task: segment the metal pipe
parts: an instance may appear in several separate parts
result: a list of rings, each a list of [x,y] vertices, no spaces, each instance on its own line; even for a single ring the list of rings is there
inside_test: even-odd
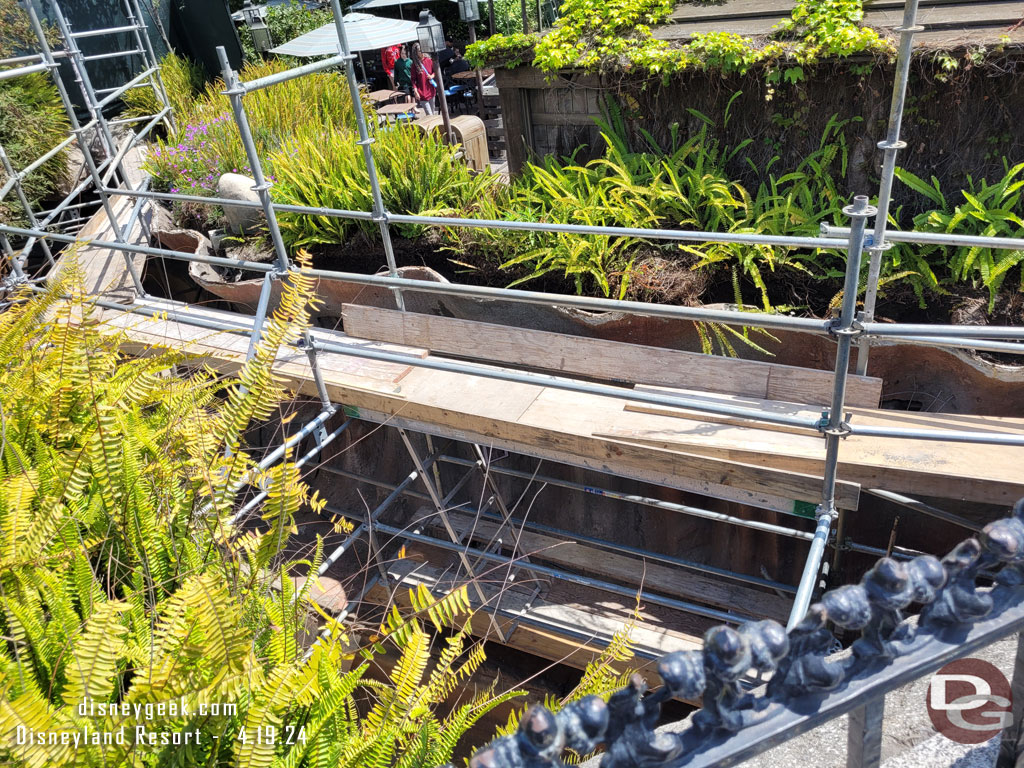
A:
[[[624,227],[475,219],[391,213],[389,217],[390,221],[397,223],[545,232],[590,235],[605,235],[689,242],[710,242],[804,248],[841,248],[846,242],[839,239],[817,237],[779,236],[716,232],[634,228]]]
[[[806,614],[810,604],[827,542],[831,531],[832,517],[828,515],[819,515],[817,524],[794,600],[793,607],[787,625],[787,631],[792,629]]]
[[[228,95],[255,183],[253,189],[259,197],[265,214],[267,227],[277,255],[278,269],[281,273],[286,273],[290,265],[288,256],[278,224],[269,190],[271,186],[264,177],[261,160],[254,140],[246,111],[242,100],[245,90],[241,87],[237,75],[230,64],[224,46],[217,46],[217,52],[226,86],[226,95]]]
[[[353,421],[349,418],[341,426],[321,439],[318,444],[314,446],[305,454],[294,462],[295,466],[301,468],[344,432]],[[269,495],[269,491],[264,490],[244,505],[232,519],[232,524],[248,515],[250,511],[260,504]]]
[[[128,32],[139,29],[137,25],[127,25],[125,26],[113,27],[109,28],[92,30],[87,30],[71,33],[71,37],[77,39]]]
[[[240,81],[239,85],[247,94],[306,75],[314,73],[336,66],[343,65],[354,57],[350,54],[341,54],[325,59],[245,82]]]
[[[276,269],[276,265],[256,262],[248,262],[220,257],[203,256],[165,249],[134,244],[113,242],[102,240],[89,240],[90,244],[95,247],[113,249],[133,253],[142,253],[147,255],[171,258],[179,260],[215,264],[227,267],[250,269],[261,272],[268,272]],[[45,237],[59,242],[72,243],[78,243],[78,239],[72,236],[38,230],[8,226],[0,223],[0,232],[11,234],[39,237]]]
[[[262,208],[262,203],[257,201],[235,200],[210,196],[202,196],[173,193],[151,192],[147,195],[154,199],[173,202],[192,202],[210,205],[231,205],[244,208]],[[373,220],[373,213],[365,211],[352,211],[336,209],[289,205],[275,202],[274,207],[276,211],[295,213],[338,218],[349,218],[361,220]],[[121,189],[106,187],[104,193],[114,196],[130,194]]]
[[[36,62],[41,61],[42,58],[40,54],[36,53],[37,54],[31,54],[11,57],[0,59],[0,66],[11,66],[17,64],[21,64],[29,62]]]
[[[589,494],[665,510],[704,519],[747,527],[764,532],[810,541],[814,537],[812,533],[791,528],[737,517],[704,509],[639,495],[623,493],[604,488],[581,484],[548,476],[492,465],[488,471],[503,475],[582,492]],[[466,466],[476,465],[473,461],[445,455],[439,458],[443,462]]]
[[[832,397],[827,422],[821,429],[825,436],[826,452],[823,471],[822,500],[816,511],[817,523],[787,626],[791,629],[805,615],[815,588],[827,540],[830,534],[833,521],[839,516],[835,503],[835,490],[837,479],[840,439],[850,431],[844,420],[844,408],[857,300],[860,269],[867,218],[875,213],[866,196],[856,196],[852,205],[844,208],[844,213],[850,217],[853,223],[847,249],[847,260],[842,305],[840,316],[832,332],[838,336]]]
[[[389,215],[385,208],[372,150],[372,140],[369,135],[358,85],[356,80],[354,68],[351,64],[346,64],[345,71],[360,139],[358,143],[362,148],[364,161],[366,165],[373,203],[373,220],[378,221],[390,277],[397,278],[397,265],[390,234]],[[351,57],[342,11],[339,0],[330,0],[341,54],[347,57]],[[400,288],[394,287],[392,291],[399,311],[405,311],[405,302]]]
[[[1013,446],[1024,446],[1024,435],[1016,434],[993,433],[947,430],[925,430],[919,429],[850,424],[850,434],[875,437],[968,443],[994,445]]]
[[[938,245],[964,247],[980,247],[997,249],[1016,250],[1024,249],[1024,238],[967,235],[950,233],[916,232],[911,231],[889,230],[885,236],[887,241],[926,245]],[[850,228],[821,224],[821,231],[824,236],[835,237],[847,236]]]
[[[47,71],[50,66],[45,63],[32,65],[0,71],[0,81],[35,73]]]
[[[573,234],[584,235],[605,235],[688,242],[716,242],[752,245],[770,245],[803,248],[841,248],[847,243],[846,239],[827,237],[778,236],[691,230],[652,229],[588,225],[449,217],[390,213],[386,214],[389,222],[423,225]],[[277,203],[278,210],[339,218],[373,220],[374,214],[363,211],[299,206],[287,206]],[[216,198],[201,197],[167,193],[153,193],[160,195],[160,199],[219,204]],[[107,194],[115,194],[119,191],[111,189]],[[227,201],[239,205],[241,201]]]
[[[145,53],[140,49],[129,49],[131,50],[117,51],[102,54],[86,55],[82,56],[82,61],[89,62],[125,56],[142,55]]]
[[[863,320],[873,321],[882,256],[889,247],[885,240],[897,152],[907,145],[899,139],[912,55],[912,46],[914,33],[924,28],[916,26],[917,0],[906,0],[902,25],[896,29],[900,34],[900,42],[897,58],[897,71],[893,87],[886,139],[878,144],[884,155],[872,242],[869,248],[869,266],[864,303]],[[860,375],[866,374],[869,357],[869,340],[865,338],[860,340],[856,371]]]
[[[915,511],[976,532],[980,530],[980,526],[966,519],[915,499],[892,492],[880,489],[863,488],[865,492],[880,498],[885,499]]]
[[[377,520],[403,492],[410,485],[419,478],[419,470],[414,469],[368,516],[366,520],[354,529],[345,540],[324,559],[316,575],[322,576],[330,567],[358,538],[367,527],[367,525],[377,525]],[[425,469],[430,469],[438,455],[434,454],[427,457],[423,463]]]
[[[261,336],[262,326],[265,321],[275,275],[274,271],[265,273],[256,311],[253,321],[253,328],[250,337],[246,355],[246,361],[252,360]]]
[[[594,588],[630,598],[640,597],[648,602],[733,624],[741,623],[752,618],[744,615],[725,612],[720,610],[619,585],[611,582],[561,571],[555,568],[530,562],[520,564],[521,568],[567,582]],[[422,534],[415,533],[377,522],[374,527],[385,533],[455,552],[461,552],[476,558],[504,564],[516,564],[518,559],[482,550]]]
[[[891,344],[916,344],[933,347],[959,348],[1009,354],[1024,354],[1024,343],[1018,342],[1008,342],[962,339],[947,337],[901,336],[897,337],[886,337],[886,341]],[[871,337],[876,337],[873,333]]]
[[[929,337],[949,337],[971,339],[996,339],[1024,341],[1024,327],[1010,326],[984,326],[913,324],[906,323],[896,324],[873,322],[866,322],[859,325],[863,333],[882,338],[906,336]]]

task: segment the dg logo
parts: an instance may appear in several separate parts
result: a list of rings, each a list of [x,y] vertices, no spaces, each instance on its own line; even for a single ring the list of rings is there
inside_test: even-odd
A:
[[[1012,697],[1010,685],[1005,675],[991,663],[979,659],[965,658],[950,663],[942,668],[933,676],[929,686],[926,704],[931,721],[936,730],[950,740],[964,744],[978,744],[989,740],[1012,722]]]

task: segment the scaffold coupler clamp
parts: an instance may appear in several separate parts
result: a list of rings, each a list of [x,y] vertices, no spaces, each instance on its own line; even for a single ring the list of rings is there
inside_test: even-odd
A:
[[[866,332],[860,319],[855,319],[850,323],[849,327],[844,328],[841,324],[841,318],[831,318],[826,325],[826,332],[833,337],[848,336],[855,338]]]
[[[846,414],[844,418],[835,426],[830,426],[830,415],[828,410],[823,410],[820,418],[816,425],[816,429],[824,436],[833,435],[844,438],[851,434],[852,430],[848,422],[851,414]]]

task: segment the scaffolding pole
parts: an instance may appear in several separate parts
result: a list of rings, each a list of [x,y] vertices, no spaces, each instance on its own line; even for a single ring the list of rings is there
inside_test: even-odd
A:
[[[906,147],[906,143],[899,139],[911,62],[911,55],[914,33],[924,28],[916,25],[918,0],[906,0],[902,25],[894,30],[900,32],[900,42],[886,139],[878,144],[884,155],[877,205],[878,210],[871,242],[868,248],[869,258],[869,267],[864,300],[863,320],[869,322],[873,320],[882,258],[891,245],[885,240],[897,154],[899,150]],[[859,341],[856,370],[859,375],[866,375],[869,357],[870,341],[869,337],[862,337]]]
[[[853,338],[858,332],[854,325],[861,260],[864,242],[866,219],[876,213],[876,209],[869,205],[867,196],[856,196],[852,205],[845,207],[843,212],[852,219],[852,226],[847,252],[847,261],[841,313],[832,330],[837,339],[837,346],[832,399],[827,422],[820,428],[826,439],[826,452],[823,479],[822,501],[816,512],[817,524],[786,629],[791,629],[804,617],[810,604],[833,521],[838,519],[842,528],[841,511],[835,506],[835,490],[837,478],[840,440],[852,431],[844,419],[845,397]]]

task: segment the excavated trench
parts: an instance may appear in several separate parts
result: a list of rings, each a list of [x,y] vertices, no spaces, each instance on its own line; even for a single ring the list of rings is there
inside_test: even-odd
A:
[[[805,542],[732,525],[727,525],[593,492],[579,492],[581,487],[698,506],[712,511],[812,532],[813,521],[530,457],[497,451],[487,457],[509,473],[493,476],[514,517],[537,529],[604,540],[616,545],[687,560],[796,585],[806,554]],[[1014,416],[1024,412],[1024,368],[998,363],[968,352],[903,344],[873,344],[870,373],[883,379],[882,407],[896,410]],[[405,291],[406,308],[412,312],[698,352],[701,340],[692,322],[617,313],[594,313],[556,307]],[[396,429],[356,420],[320,458],[307,480],[328,502],[327,511],[357,522],[366,518],[414,468]],[[848,516],[845,533],[853,542],[868,548],[945,552],[964,536],[961,528],[864,494],[859,512]],[[463,693],[466,697],[493,682],[499,691],[528,679],[524,687],[534,702],[544,695],[565,695],[579,678],[580,659],[547,659],[489,641],[487,665]],[[395,595],[386,586],[370,582],[381,567],[362,539],[327,573],[325,604],[337,612],[349,605],[364,633],[371,634],[380,617],[380,607]],[[207,265],[169,263],[149,267],[161,291],[191,302],[221,301],[226,308],[253,313],[262,280],[228,280]],[[360,284],[321,280],[316,290],[323,301],[315,321],[320,327],[341,328],[343,303],[395,308],[390,290]],[[834,366],[834,343],[825,337],[777,331],[769,347],[775,363],[826,370]],[[414,435],[420,455],[435,451],[452,459],[437,462],[431,474],[442,489],[453,489],[475,457],[469,444]],[[400,531],[419,530],[433,509],[422,485],[414,485],[379,520]],[[300,521],[298,543],[307,548],[320,535],[328,553],[346,537],[334,529],[329,516],[306,514]],[[832,584],[856,580],[877,556],[866,552],[830,552]],[[924,498],[927,502],[981,524],[1002,512],[998,507]],[[493,492],[476,476],[464,485],[452,505],[468,511],[485,507]],[[498,711],[469,736],[465,748],[480,744],[508,717],[508,706]],[[377,546],[388,566],[405,543],[399,535],[378,533]],[[477,575],[496,589],[504,584],[508,569],[490,562]],[[401,268],[401,277],[439,282],[446,279],[425,266]],[[163,246],[192,250],[205,245],[180,233],[162,238]],[[673,617],[658,605],[641,605],[642,618],[671,624]],[[420,545],[412,556],[426,560],[451,554]],[[316,402],[295,403],[301,412],[294,424],[317,413]],[[589,600],[587,593],[575,594],[570,584],[559,592],[562,600]],[[629,618],[620,599],[606,611],[624,622]],[[530,479],[537,473],[578,486],[569,488]],[[740,357],[766,359],[753,349],[737,344]],[[498,542],[493,551],[515,554],[507,542]],[[272,443],[269,433],[253,440],[258,446]],[[678,719],[684,709],[669,714]]]

